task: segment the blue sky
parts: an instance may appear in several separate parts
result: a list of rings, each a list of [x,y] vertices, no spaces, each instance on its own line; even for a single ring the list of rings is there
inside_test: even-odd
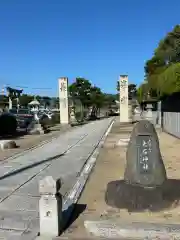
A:
[[[154,0],[149,1],[143,0],[32,0],[0,0],[0,89],[3,84],[9,84],[13,87],[18,86],[25,86],[24,92],[46,95],[57,95],[57,79],[61,76],[68,76],[70,83],[79,75],[86,78],[106,92],[112,93],[116,93],[116,82],[120,74],[129,74],[129,81],[138,84],[143,81],[144,75],[144,62],[151,57],[160,39],[164,37],[175,25],[180,23],[180,1]],[[38,90],[32,88],[50,88],[48,89]]]

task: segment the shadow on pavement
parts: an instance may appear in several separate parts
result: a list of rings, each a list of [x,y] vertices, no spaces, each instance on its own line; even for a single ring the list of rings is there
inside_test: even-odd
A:
[[[2,176],[0,176],[0,180],[4,179],[11,176],[18,174],[26,170],[37,166],[46,162],[54,160],[57,158],[64,156],[66,153],[61,153],[63,154],[59,154],[54,156],[40,161],[32,164],[30,164],[26,166],[19,169],[13,171]]]
[[[87,206],[86,204],[72,204],[67,210],[63,212],[63,214],[65,217],[66,219],[66,215],[69,215],[70,213],[71,216],[69,220],[65,226],[63,230],[64,231],[68,229],[75,221],[80,215],[81,214],[84,212]]]

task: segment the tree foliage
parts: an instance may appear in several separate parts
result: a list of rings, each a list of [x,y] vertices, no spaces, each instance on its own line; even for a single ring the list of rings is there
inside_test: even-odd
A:
[[[80,100],[84,107],[88,107],[93,106],[99,108],[103,107],[104,105],[108,106],[114,102],[115,104],[116,97],[115,95],[107,94],[103,93],[99,87],[95,86],[92,85],[89,80],[82,78],[76,78],[75,82],[72,83],[69,87],[69,92],[72,97],[77,98]]]
[[[144,69],[145,71],[145,84],[141,85],[138,90],[138,98],[141,98],[149,93],[150,93],[151,97],[161,98],[165,95],[170,95],[175,92],[180,92],[180,63],[179,65],[180,57],[180,25],[176,25],[173,30],[166,35],[159,43],[157,47],[154,51],[152,58],[146,61]]]
[[[78,98],[82,103],[84,106],[89,107],[87,106],[91,105],[91,100],[90,98],[92,86],[90,82],[87,80],[83,78],[76,78],[75,82],[70,85],[69,87],[69,91],[70,95],[74,98]]]
[[[75,99],[80,100],[84,107],[88,108],[88,107],[92,106],[98,109],[105,106],[108,107],[114,104],[115,104],[115,100],[117,100],[117,95],[103,93],[99,87],[92,85],[90,81],[84,78],[76,78],[76,80],[68,87],[69,93],[70,96]],[[40,103],[42,105],[45,107],[49,107],[58,108],[59,106],[59,98],[53,97],[51,98],[47,96],[36,96],[36,98]],[[20,105],[23,107],[28,107],[28,103],[29,103],[34,99],[34,95],[25,94],[21,94],[19,98]],[[0,104],[1,106],[8,105],[8,97],[4,95],[0,95]],[[17,103],[15,98],[13,101],[13,104],[15,107]]]
[[[131,99],[134,97],[136,97],[137,91],[137,85],[135,84],[130,83],[128,86],[128,98]],[[119,81],[117,81],[117,82],[117,87],[116,88],[119,93],[120,87]]]

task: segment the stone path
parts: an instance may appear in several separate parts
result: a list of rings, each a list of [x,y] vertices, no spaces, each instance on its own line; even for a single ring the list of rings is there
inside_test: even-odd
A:
[[[39,230],[38,207],[39,195],[38,186],[39,180],[47,176],[53,176],[55,179],[60,177],[62,180],[62,185],[61,192],[64,197],[72,187],[80,171],[87,159],[89,157],[109,125],[112,119],[105,119],[103,120],[94,122],[75,129],[70,132],[66,132],[50,142],[44,145],[20,155],[7,159],[0,163],[0,239],[12,240],[20,239],[24,239],[28,240],[33,239],[36,237]]]
[[[0,161],[2,161],[7,158],[16,155],[14,154],[18,154],[28,149],[48,141],[48,140],[52,140],[50,139],[57,137],[61,134],[62,134],[66,131],[70,131],[72,127],[68,126],[61,126],[60,124],[56,124],[58,125],[52,127],[50,132],[46,134],[35,135],[31,135],[27,134],[23,135],[23,134],[19,136],[10,138],[10,139],[15,141],[18,148],[7,149],[4,151],[3,152],[0,148]]]

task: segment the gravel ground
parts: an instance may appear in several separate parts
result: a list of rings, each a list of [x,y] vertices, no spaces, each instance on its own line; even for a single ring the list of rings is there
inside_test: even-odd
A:
[[[106,140],[104,147],[102,148],[93,171],[77,205],[75,211],[68,228],[67,228],[62,237],[75,238],[87,238],[92,236],[88,233],[84,226],[84,221],[88,220],[93,221],[104,220],[121,221],[129,223],[134,221],[154,223],[165,223],[170,224],[175,223],[179,224],[180,220],[180,157],[179,153],[180,145],[180,140],[163,132],[158,132],[160,143],[160,147],[168,178],[172,183],[171,203],[168,207],[159,209],[155,212],[147,211],[147,210],[139,212],[130,212],[126,209],[119,209],[107,205],[105,201],[105,195],[108,183],[114,181],[123,180],[126,158],[125,159],[126,151],[126,147],[122,146],[117,146],[116,144],[120,138],[129,138],[131,127],[124,126],[122,127],[116,122]]]

